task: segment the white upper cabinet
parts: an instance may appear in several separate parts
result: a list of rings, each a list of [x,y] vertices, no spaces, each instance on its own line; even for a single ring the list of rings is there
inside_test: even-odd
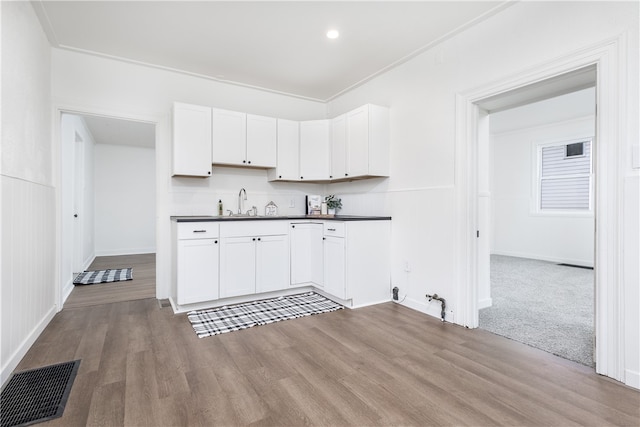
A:
[[[212,159],[214,164],[239,165],[246,165],[246,113],[217,109],[212,109]]]
[[[328,180],[330,175],[330,120],[314,120],[300,122],[300,180],[306,181],[317,180]]]
[[[173,108],[173,155],[172,176],[184,176],[207,177],[211,176],[212,170],[211,152],[212,148],[211,143],[212,128],[211,121],[211,108],[175,102]]]
[[[334,118],[331,122],[331,171],[330,178],[333,179],[345,178],[347,165],[346,164],[346,115],[344,114]]]
[[[371,176],[380,176],[384,177],[389,175],[389,152],[390,138],[389,131],[389,108],[368,104],[346,114],[346,169],[344,173],[344,178],[355,178]],[[338,175],[334,175],[334,179],[339,179]]]
[[[276,157],[277,147],[276,139],[277,137],[277,122],[276,118],[247,114],[246,121],[246,161],[248,165],[257,167],[270,168],[275,168],[277,161]]]
[[[277,119],[277,155],[276,168],[268,171],[268,179],[271,181],[283,180],[290,181],[300,179],[299,168],[299,122],[290,120]]]
[[[270,168],[276,167],[276,119],[274,118],[218,109],[212,109],[212,125],[213,131],[212,142],[213,164]]]

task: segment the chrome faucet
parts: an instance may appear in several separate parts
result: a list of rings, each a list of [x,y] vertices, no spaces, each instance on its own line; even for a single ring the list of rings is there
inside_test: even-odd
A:
[[[242,215],[243,211],[243,201],[248,199],[247,198],[246,190],[243,188],[241,188],[241,189],[238,196],[238,214],[241,215]],[[244,193],[244,197],[242,197],[243,191]]]

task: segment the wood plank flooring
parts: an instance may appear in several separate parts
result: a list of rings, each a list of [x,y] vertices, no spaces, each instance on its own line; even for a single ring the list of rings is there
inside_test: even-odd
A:
[[[597,374],[591,369],[482,330],[470,330],[446,323],[393,303],[316,315],[198,340],[185,315],[174,315],[170,308],[161,308],[154,298],[62,310],[58,313],[17,367],[21,370],[76,359],[83,359],[63,417],[45,424],[53,426],[296,426],[303,425],[360,426],[427,425],[514,426],[571,426],[640,425],[640,392]]]
[[[87,269],[91,271],[107,269],[125,268],[133,267],[133,280],[82,286],[75,286],[64,304],[64,309],[89,306],[100,304],[150,298],[154,298],[156,294],[156,274],[155,253],[147,254],[111,256],[97,257]]]

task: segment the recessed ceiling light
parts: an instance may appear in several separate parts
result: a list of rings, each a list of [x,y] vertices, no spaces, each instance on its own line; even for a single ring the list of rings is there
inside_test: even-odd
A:
[[[335,39],[339,37],[339,33],[337,30],[333,29],[331,30],[329,30],[326,35],[329,39]]]

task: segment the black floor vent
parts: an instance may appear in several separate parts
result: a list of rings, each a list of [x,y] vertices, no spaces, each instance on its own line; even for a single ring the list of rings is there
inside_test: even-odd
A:
[[[57,418],[62,416],[68,397],[81,361],[77,360],[35,369],[14,373],[1,392],[0,405],[0,421],[1,427],[25,426]]]
[[[589,269],[593,270],[594,268],[593,267],[585,266],[571,264],[561,263],[560,263],[556,265],[562,266],[573,267],[578,268]]]

